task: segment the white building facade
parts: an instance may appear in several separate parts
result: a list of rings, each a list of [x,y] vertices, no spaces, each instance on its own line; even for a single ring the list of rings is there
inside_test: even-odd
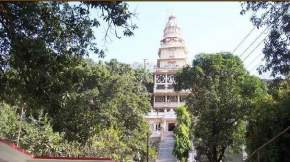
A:
[[[185,97],[190,93],[187,91],[174,91],[175,76],[176,72],[188,64],[187,59],[187,53],[184,41],[181,35],[181,31],[176,22],[176,17],[170,16],[163,32],[163,37],[161,40],[161,45],[158,52],[159,59],[157,61],[157,65],[154,69],[154,78],[153,101],[153,109],[145,117],[150,124],[152,133],[151,137],[163,137],[163,134],[174,131],[176,120],[176,116],[175,111],[178,106],[185,104]]]

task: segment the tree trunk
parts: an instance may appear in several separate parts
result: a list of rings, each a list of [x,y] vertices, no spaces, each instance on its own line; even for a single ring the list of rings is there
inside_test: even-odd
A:
[[[19,126],[17,138],[16,145],[19,146],[21,133],[22,131],[23,117],[25,113],[24,108],[25,103],[21,106],[21,110],[20,119]]]

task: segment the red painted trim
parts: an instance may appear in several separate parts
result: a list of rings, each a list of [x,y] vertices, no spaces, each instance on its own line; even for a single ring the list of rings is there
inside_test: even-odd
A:
[[[38,157],[34,157],[34,159],[56,159],[71,160],[112,160],[111,158],[99,157],[53,157],[45,156],[42,156]]]
[[[16,145],[10,141],[5,139],[1,139],[0,137],[0,143],[3,143],[7,145],[11,148],[17,151],[29,156],[34,159],[51,159],[68,160],[112,160],[110,161],[114,162],[111,158],[101,157],[58,157],[42,156],[35,156],[24,149],[21,148]]]
[[[21,148],[16,145],[10,141],[5,139],[0,139],[0,142],[5,144],[12,148],[12,149],[22,153],[29,156],[33,158],[33,154],[30,153],[24,149]]]

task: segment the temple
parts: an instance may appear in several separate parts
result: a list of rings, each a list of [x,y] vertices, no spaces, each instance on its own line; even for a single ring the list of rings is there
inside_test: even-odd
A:
[[[176,116],[175,111],[178,106],[185,104],[185,97],[190,93],[187,91],[174,91],[175,75],[177,71],[187,65],[187,52],[184,41],[181,35],[181,31],[177,24],[176,17],[174,16],[170,16],[163,32],[163,36],[161,40],[161,44],[158,53],[159,58],[157,61],[157,65],[154,69],[154,78],[153,101],[153,109],[145,117],[149,123],[152,131],[151,137],[159,137],[163,138],[164,134],[172,132],[174,130],[176,121]]]

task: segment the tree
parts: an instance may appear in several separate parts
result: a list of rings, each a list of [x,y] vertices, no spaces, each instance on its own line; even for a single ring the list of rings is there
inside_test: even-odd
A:
[[[4,137],[8,139],[14,139],[16,142],[17,135],[16,131],[17,132],[19,124],[20,123],[16,122],[18,119],[18,117],[15,111],[13,111],[11,107],[8,105],[4,103],[1,103],[0,106],[0,137],[4,138]]]
[[[101,24],[107,24],[108,28],[105,37],[112,32],[120,39],[119,31],[125,36],[131,36],[136,26],[130,22],[134,14],[128,11],[128,4],[124,2],[85,2],[77,3],[55,2],[35,2],[31,3],[11,2],[0,3],[0,33],[1,37],[0,44],[0,99],[16,107],[17,123],[23,123],[21,127],[16,127],[19,131],[21,145],[36,154],[52,154],[73,156],[94,155],[96,139],[103,142],[102,155],[108,155],[110,151],[117,160],[131,159],[137,151],[144,154],[146,134],[149,130],[143,116],[150,108],[150,99],[141,76],[142,72],[131,69],[129,65],[120,63],[115,60],[106,63],[100,62],[96,63],[82,59],[92,52],[103,58],[104,53],[102,48],[97,44],[93,30],[98,28]],[[105,145],[104,137],[110,135],[111,143],[121,145],[118,151],[113,147]],[[91,16],[92,11],[96,11],[98,16],[94,20]],[[25,112],[22,122],[19,111]],[[11,139],[15,136],[10,129],[9,138]],[[45,120],[38,114],[45,113]],[[45,142],[56,140],[49,145]],[[48,148],[44,148],[41,144],[47,144]],[[29,142],[30,137],[35,143]],[[11,116],[9,120],[15,119]],[[32,126],[26,129],[27,125]],[[54,149],[56,144],[58,149]],[[64,142],[58,143],[59,140]]]
[[[285,80],[279,84],[274,86],[269,82],[269,94],[262,97],[255,103],[255,108],[248,121],[246,141],[247,141],[247,150],[248,154],[250,154],[290,125],[289,117],[290,113],[289,109],[290,101],[290,95],[289,80]],[[290,160],[290,150],[289,145],[290,147],[289,139],[290,135],[289,131],[275,140],[269,145],[260,150],[259,153],[260,161],[271,162],[285,162]],[[255,162],[257,158],[257,154],[248,160]]]
[[[90,156],[109,156],[117,160],[125,160],[132,159],[138,151],[144,157],[146,152],[146,135],[149,130],[149,127],[143,117],[144,114],[149,111],[150,105],[150,97],[146,90],[145,85],[140,84],[139,72],[131,69],[129,65],[120,63],[115,60],[106,63],[100,62],[96,63],[84,60],[81,65],[68,69],[63,75],[69,83],[71,87],[68,91],[60,94],[53,106],[48,109],[43,109],[49,120],[45,120],[45,124],[41,124],[38,120],[43,121],[40,115],[33,117],[35,120],[28,120],[30,115],[27,113],[24,118],[24,126],[21,133],[20,144],[32,152],[39,155],[45,155],[49,154],[75,156],[89,155]],[[48,141],[58,140],[58,138],[49,139],[53,137],[52,132],[55,134],[59,133],[63,142],[57,143],[51,142],[52,147],[48,149],[40,145]],[[25,123],[29,123],[32,127],[27,128]],[[17,122],[21,121],[18,115]],[[32,141],[37,143],[30,143],[28,139]],[[150,150],[153,156],[155,154]],[[48,128],[44,125],[49,125]],[[110,141],[110,146],[107,142]],[[14,137],[16,135],[10,134]]]
[[[60,154],[64,154],[64,155],[68,154],[63,146],[64,142],[63,134],[56,132],[54,132],[50,124],[46,115],[42,114],[39,115],[38,119],[36,119],[31,116],[21,121],[19,116],[16,111],[16,107],[12,107],[5,103],[0,103],[0,119],[1,117],[0,124],[1,122],[0,131],[0,137],[11,140],[11,141],[16,142],[18,135],[18,130],[20,126],[22,130],[20,136],[20,146],[30,152],[34,153],[34,155],[43,155]]]
[[[258,28],[264,27],[269,28],[269,33],[266,40],[264,42],[264,47],[263,52],[266,63],[265,65],[260,67],[259,70],[260,73],[268,71],[271,71],[271,75],[275,77],[289,76],[290,68],[290,49],[288,45],[290,42],[289,36],[290,28],[290,15],[289,11],[290,3],[288,2],[242,2],[242,9],[241,14],[243,15],[249,12],[252,12],[251,20],[254,25]]]
[[[179,162],[186,162],[188,158],[189,154],[189,152],[191,149],[192,144],[190,135],[191,121],[192,120],[188,111],[187,112],[187,108],[184,106],[180,106],[182,107],[178,107],[176,111],[177,117],[177,123],[176,127],[174,131],[176,139],[173,152],[176,157],[181,161]]]
[[[147,91],[147,92],[152,93],[153,93],[153,85],[154,87],[153,74],[147,69],[141,68],[137,68],[135,69],[136,73],[138,79],[142,85],[145,85],[145,87]]]
[[[110,156],[114,156],[115,160],[126,159],[132,157],[138,149],[140,153],[145,152],[146,134],[149,129],[142,115],[149,111],[150,103],[150,97],[146,90],[145,85],[139,83],[139,75],[137,71],[131,69],[129,65],[120,63],[115,60],[111,60],[110,62],[102,63],[83,62],[83,64],[75,68],[71,68],[65,75],[68,80],[76,80],[72,87],[71,91],[68,91],[59,98],[62,101],[54,108],[52,107],[48,110],[53,110],[48,113],[53,120],[54,130],[65,133],[64,136],[68,141],[78,141],[82,146],[87,145],[92,149],[97,140],[99,145],[103,138],[107,138],[108,134],[112,135],[116,134],[118,138],[112,136],[110,142],[113,144],[120,144],[120,148],[112,147],[106,143],[102,143],[106,149],[97,152],[107,152],[103,156],[113,152]],[[109,130],[107,135],[106,130]]]
[[[257,93],[264,90],[263,84],[261,82],[258,78],[250,76],[243,66],[242,62],[238,57],[228,53],[219,53],[217,54],[203,54],[199,55],[193,60],[192,67],[186,67],[177,73],[176,86],[176,90],[185,89],[190,89],[191,92],[187,99],[187,105],[194,118],[193,129],[193,133],[198,151],[205,155],[210,162],[219,162],[224,159],[225,150],[237,146],[241,146],[239,136],[236,135],[243,132],[237,132],[244,129],[240,128],[251,109],[252,99]]]
[[[112,30],[116,32],[122,30],[124,35],[128,36],[132,35],[136,25],[129,23],[134,14],[128,11],[128,4],[124,2],[88,2],[73,4],[65,2],[33,2],[29,3],[23,2],[2,2],[0,5],[0,37],[2,38],[0,42],[0,80],[1,84],[0,87],[1,97],[10,103],[17,98],[22,107],[26,106],[33,110],[50,107],[54,107],[53,103],[58,103],[57,99],[60,94],[70,90],[71,81],[66,79],[63,75],[69,68],[79,66],[82,56],[86,56],[91,52],[103,58],[104,52],[97,44],[93,30],[98,28],[101,24],[108,24],[108,34]],[[99,16],[92,19],[90,15],[92,11],[100,12]]]

